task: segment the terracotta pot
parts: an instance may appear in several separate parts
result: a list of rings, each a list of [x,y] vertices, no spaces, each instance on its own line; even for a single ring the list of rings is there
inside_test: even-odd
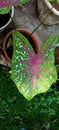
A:
[[[55,15],[59,16],[59,4],[57,2],[57,4],[54,2],[49,2],[48,0],[44,0],[46,5],[47,5],[47,6]]]
[[[31,35],[30,36],[31,32],[24,29],[16,29],[16,31],[21,32],[23,35],[24,33],[24,37],[25,35],[29,41],[30,41],[34,49],[36,54],[40,53],[39,52],[40,46],[39,48],[39,43],[35,36],[33,34]],[[12,30],[12,31],[8,33],[4,39],[3,43],[3,47],[4,53],[6,58],[11,62],[12,58],[9,57],[7,51],[6,47],[7,47],[8,42],[9,38],[13,37],[12,36],[12,32],[15,30]],[[33,43],[34,44],[32,44],[32,43]]]

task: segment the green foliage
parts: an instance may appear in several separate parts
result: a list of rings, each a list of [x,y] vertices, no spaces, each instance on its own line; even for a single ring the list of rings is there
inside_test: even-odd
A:
[[[58,38],[58,36],[56,35],[54,35],[47,39],[47,41],[45,42],[41,51],[38,55],[35,55],[35,54],[32,47],[29,42],[21,33],[17,32],[13,32],[13,39],[14,51],[12,59],[12,72],[11,77],[14,82],[16,85],[16,86],[22,95],[29,100],[33,98],[36,95],[40,93],[44,93],[45,92],[49,89],[53,82],[55,82],[57,78],[57,74],[56,69],[54,65],[54,51],[57,44]],[[35,62],[32,62],[33,61]]]
[[[0,8],[0,14],[6,14],[10,11],[11,7],[7,7],[3,8]]]
[[[31,0],[20,0],[20,2],[19,2],[21,5],[26,3],[30,1]]]
[[[1,123],[0,128],[0,130],[20,130],[21,126],[22,127],[26,128],[26,130],[47,130],[47,129],[49,125],[49,130],[59,130],[59,92],[55,89],[57,88],[53,89],[50,88],[49,91],[40,95],[35,96],[31,101],[27,101],[17,90],[15,85],[10,78],[10,74],[6,71],[4,67],[2,69],[0,66],[0,125]]]
[[[59,3],[59,0],[47,0],[50,2],[55,2]]]
[[[58,0],[56,0],[47,0],[50,2],[54,2]]]

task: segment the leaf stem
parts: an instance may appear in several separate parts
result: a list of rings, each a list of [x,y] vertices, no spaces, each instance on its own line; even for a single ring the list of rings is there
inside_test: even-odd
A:
[[[47,18],[51,11],[53,7],[52,7],[50,11],[49,9],[49,12],[47,14],[38,26],[32,31],[30,35],[31,35],[43,24],[46,18]]]

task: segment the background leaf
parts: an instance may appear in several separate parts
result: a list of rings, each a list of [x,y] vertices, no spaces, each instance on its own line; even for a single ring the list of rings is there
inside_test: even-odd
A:
[[[11,8],[12,7],[7,7],[3,8],[0,8],[0,14],[5,14],[9,13],[9,12]]]

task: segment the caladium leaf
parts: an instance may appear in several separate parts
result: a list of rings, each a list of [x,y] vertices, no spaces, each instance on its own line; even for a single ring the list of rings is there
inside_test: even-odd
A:
[[[12,6],[16,5],[19,1],[20,0],[0,0],[0,7],[3,7]]]
[[[26,3],[30,1],[31,0],[0,0],[0,7],[2,8],[3,7],[14,6],[20,4],[21,4],[21,5]]]
[[[58,39],[57,36],[58,35],[54,35],[49,38],[48,39],[44,44],[41,50],[42,51],[38,53],[40,54],[35,54],[35,53],[32,47],[29,42],[21,33],[17,32],[13,32],[13,41],[14,51],[12,61],[12,72],[11,77],[21,94],[22,92],[23,96],[29,100],[33,98],[35,95],[46,92],[50,87],[52,84],[52,83],[56,81],[57,77],[56,69],[54,65],[54,51],[57,44]]]

